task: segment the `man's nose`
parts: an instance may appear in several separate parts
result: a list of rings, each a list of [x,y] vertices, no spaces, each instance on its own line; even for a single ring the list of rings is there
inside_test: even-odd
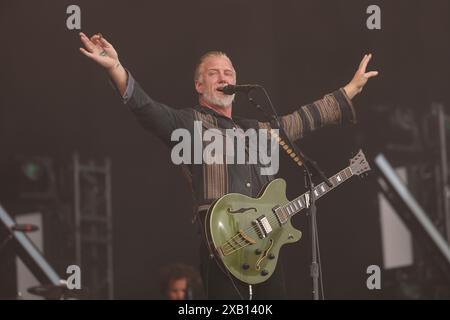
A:
[[[223,73],[219,73],[219,82],[222,83],[226,83],[227,81],[227,76]]]

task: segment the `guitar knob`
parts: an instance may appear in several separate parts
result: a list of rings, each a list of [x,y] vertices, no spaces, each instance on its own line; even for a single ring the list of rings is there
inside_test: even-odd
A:
[[[275,257],[276,256],[272,253],[271,252],[268,256],[269,259],[274,259]]]
[[[263,276],[266,276],[270,273],[265,269],[264,268],[261,272],[262,277]]]
[[[246,270],[250,268],[249,264],[245,263],[242,265],[242,269]]]
[[[259,255],[263,252],[259,249],[256,249],[255,252],[256,255]]]

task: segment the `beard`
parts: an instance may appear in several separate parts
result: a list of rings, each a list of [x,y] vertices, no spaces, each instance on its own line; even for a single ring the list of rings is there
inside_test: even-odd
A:
[[[231,106],[235,96],[235,94],[231,95],[217,96],[217,93],[214,93],[209,90],[208,90],[203,94],[203,99],[204,97],[205,101],[211,104],[222,107],[226,107]]]

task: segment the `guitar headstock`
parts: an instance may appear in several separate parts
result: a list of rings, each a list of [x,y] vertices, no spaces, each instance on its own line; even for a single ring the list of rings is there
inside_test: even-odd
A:
[[[350,166],[352,173],[359,176],[366,172],[371,170],[369,163],[368,163],[362,150],[358,150],[360,151],[350,160]]]

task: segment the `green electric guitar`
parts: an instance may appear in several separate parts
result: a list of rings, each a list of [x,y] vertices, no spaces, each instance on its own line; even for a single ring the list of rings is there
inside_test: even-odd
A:
[[[305,193],[292,201],[286,199],[286,181],[280,178],[272,181],[264,187],[257,199],[235,193],[228,194],[215,201],[211,206],[206,216],[205,231],[210,252],[214,254],[219,265],[225,273],[230,273],[239,280],[248,284],[256,284],[266,281],[273,273],[276,267],[281,247],[285,244],[299,241],[302,233],[291,225],[291,217],[309,206],[309,192]],[[315,200],[321,197],[354,175],[360,175],[370,170],[370,167],[361,149],[356,156],[350,160],[350,165],[346,168],[328,179],[332,184],[331,188],[324,182],[314,187]]]

